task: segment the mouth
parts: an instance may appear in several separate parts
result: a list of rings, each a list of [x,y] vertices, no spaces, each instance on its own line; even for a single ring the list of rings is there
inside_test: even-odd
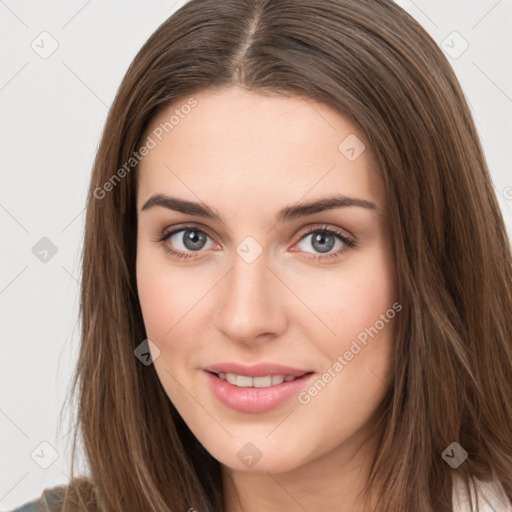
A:
[[[266,412],[279,407],[287,403],[294,397],[298,398],[299,394],[316,373],[312,371],[296,375],[275,374],[261,375],[255,377],[242,374],[236,374],[228,372],[215,372],[207,370],[203,372],[207,379],[208,388],[217,401],[230,409],[243,413],[257,414]]]

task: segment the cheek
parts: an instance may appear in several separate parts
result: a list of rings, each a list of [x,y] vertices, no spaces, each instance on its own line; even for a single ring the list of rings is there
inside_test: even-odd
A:
[[[177,300],[170,291],[165,275],[161,275],[154,266],[146,265],[144,259],[140,259],[137,263],[137,280],[138,294],[147,334],[150,339],[158,340],[162,339],[163,335],[171,326],[171,319],[168,313],[172,311]]]
[[[313,317],[302,326],[310,330],[311,339],[315,340],[316,350],[324,356],[324,371],[328,373],[324,379],[329,382],[324,390],[322,383],[317,386],[318,390],[313,389],[304,396],[305,402],[316,393],[323,395],[315,405],[326,414],[333,403],[342,404],[343,409],[351,411],[351,418],[346,418],[339,427],[344,433],[354,427],[352,423],[368,418],[381,399],[388,385],[393,369],[393,345],[396,317],[401,309],[396,302],[396,284],[392,257],[385,247],[379,245],[359,258],[347,259],[347,264],[340,266],[339,271],[327,273],[315,279],[315,294],[310,293],[312,310],[316,311],[327,328],[322,329],[323,335],[318,334],[318,319]]]
[[[205,327],[209,312],[205,309],[208,304],[208,291],[214,286],[216,277],[209,272],[207,268],[200,267],[184,269],[169,261],[167,255],[163,249],[147,248],[141,245],[137,254],[137,289],[147,336],[151,340],[155,342],[163,353],[170,351],[177,355],[190,351],[196,345],[190,340],[196,338],[191,331],[201,332]]]
[[[187,278],[178,270],[172,270],[164,255],[160,255],[155,249],[150,250],[140,247],[137,253],[137,284],[138,294],[147,336],[159,349],[159,356],[154,359],[154,367],[167,394],[173,403],[182,409],[190,406],[179,383],[186,381],[186,371],[188,367],[188,359],[191,348],[190,339],[186,334],[187,314],[198,298],[198,293],[190,293],[191,286],[187,287]]]
[[[346,269],[333,279],[326,281],[322,302],[317,305],[324,321],[334,333],[312,338],[316,340],[316,350],[324,356],[325,363],[318,380],[300,396],[300,400],[315,418],[336,416],[336,426],[326,427],[325,435],[330,437],[333,444],[352,435],[369,420],[382,399],[390,383],[393,370],[393,346],[396,318],[401,308],[396,301],[394,275],[386,259],[378,257],[367,260],[367,264]]]
[[[165,255],[161,255],[159,250],[149,248],[144,244],[139,244],[137,254],[136,270],[137,274],[137,290],[147,334],[149,338],[160,344],[169,333],[180,316],[187,290],[179,281],[179,274],[170,272],[169,265],[165,265]]]
[[[341,347],[367,328],[373,326],[392,306],[396,299],[395,295],[396,291],[393,266],[388,254],[379,245],[373,250],[351,258],[334,270],[327,269],[322,273],[316,272],[314,280],[307,276],[294,276],[298,296],[307,298],[307,306],[314,315],[302,315],[302,323],[306,322],[318,329],[320,319],[323,326],[321,339],[325,339],[329,347]]]

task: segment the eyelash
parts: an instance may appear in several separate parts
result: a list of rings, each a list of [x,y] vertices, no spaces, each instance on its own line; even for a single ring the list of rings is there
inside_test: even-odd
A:
[[[326,256],[309,256],[306,258],[315,261],[319,260],[324,261],[339,257],[349,250],[358,247],[354,240],[345,236],[338,230],[329,226],[324,225],[309,230],[301,235],[299,242],[303,240],[305,237],[314,233],[329,234],[336,236],[345,244],[345,247],[335,253],[324,255]],[[195,225],[182,225],[169,231],[165,231],[154,241],[161,244],[166,252],[179,259],[187,259],[196,257],[193,252],[191,253],[184,253],[171,249],[168,244],[164,243],[173,235],[182,231],[191,230],[199,232],[209,236],[207,232]],[[203,251],[194,251],[198,253]]]

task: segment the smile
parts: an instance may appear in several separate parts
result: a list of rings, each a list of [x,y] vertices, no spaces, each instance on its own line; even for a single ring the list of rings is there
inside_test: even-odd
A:
[[[279,407],[283,405],[293,397],[298,395],[315,373],[313,372],[306,373],[301,376],[270,375],[254,377],[229,373],[221,373],[217,374],[209,371],[204,371],[210,391],[219,402],[229,408],[242,413],[249,413],[253,414],[266,412]]]

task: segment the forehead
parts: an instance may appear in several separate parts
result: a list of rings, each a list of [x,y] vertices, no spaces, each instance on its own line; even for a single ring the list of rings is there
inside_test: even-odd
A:
[[[327,106],[304,97],[287,97],[279,94],[263,95],[235,87],[224,91],[204,91],[185,98],[160,111],[151,122],[143,138],[143,143],[149,136],[155,145],[139,165],[138,206],[153,193],[179,193],[193,200],[201,199],[209,203],[218,199],[220,209],[233,202],[234,197],[243,198],[246,207],[259,207],[281,197],[280,203],[296,202],[303,198],[310,199],[330,193],[339,193],[361,197],[374,201],[382,208],[383,191],[372,150],[356,127],[340,114]]]

